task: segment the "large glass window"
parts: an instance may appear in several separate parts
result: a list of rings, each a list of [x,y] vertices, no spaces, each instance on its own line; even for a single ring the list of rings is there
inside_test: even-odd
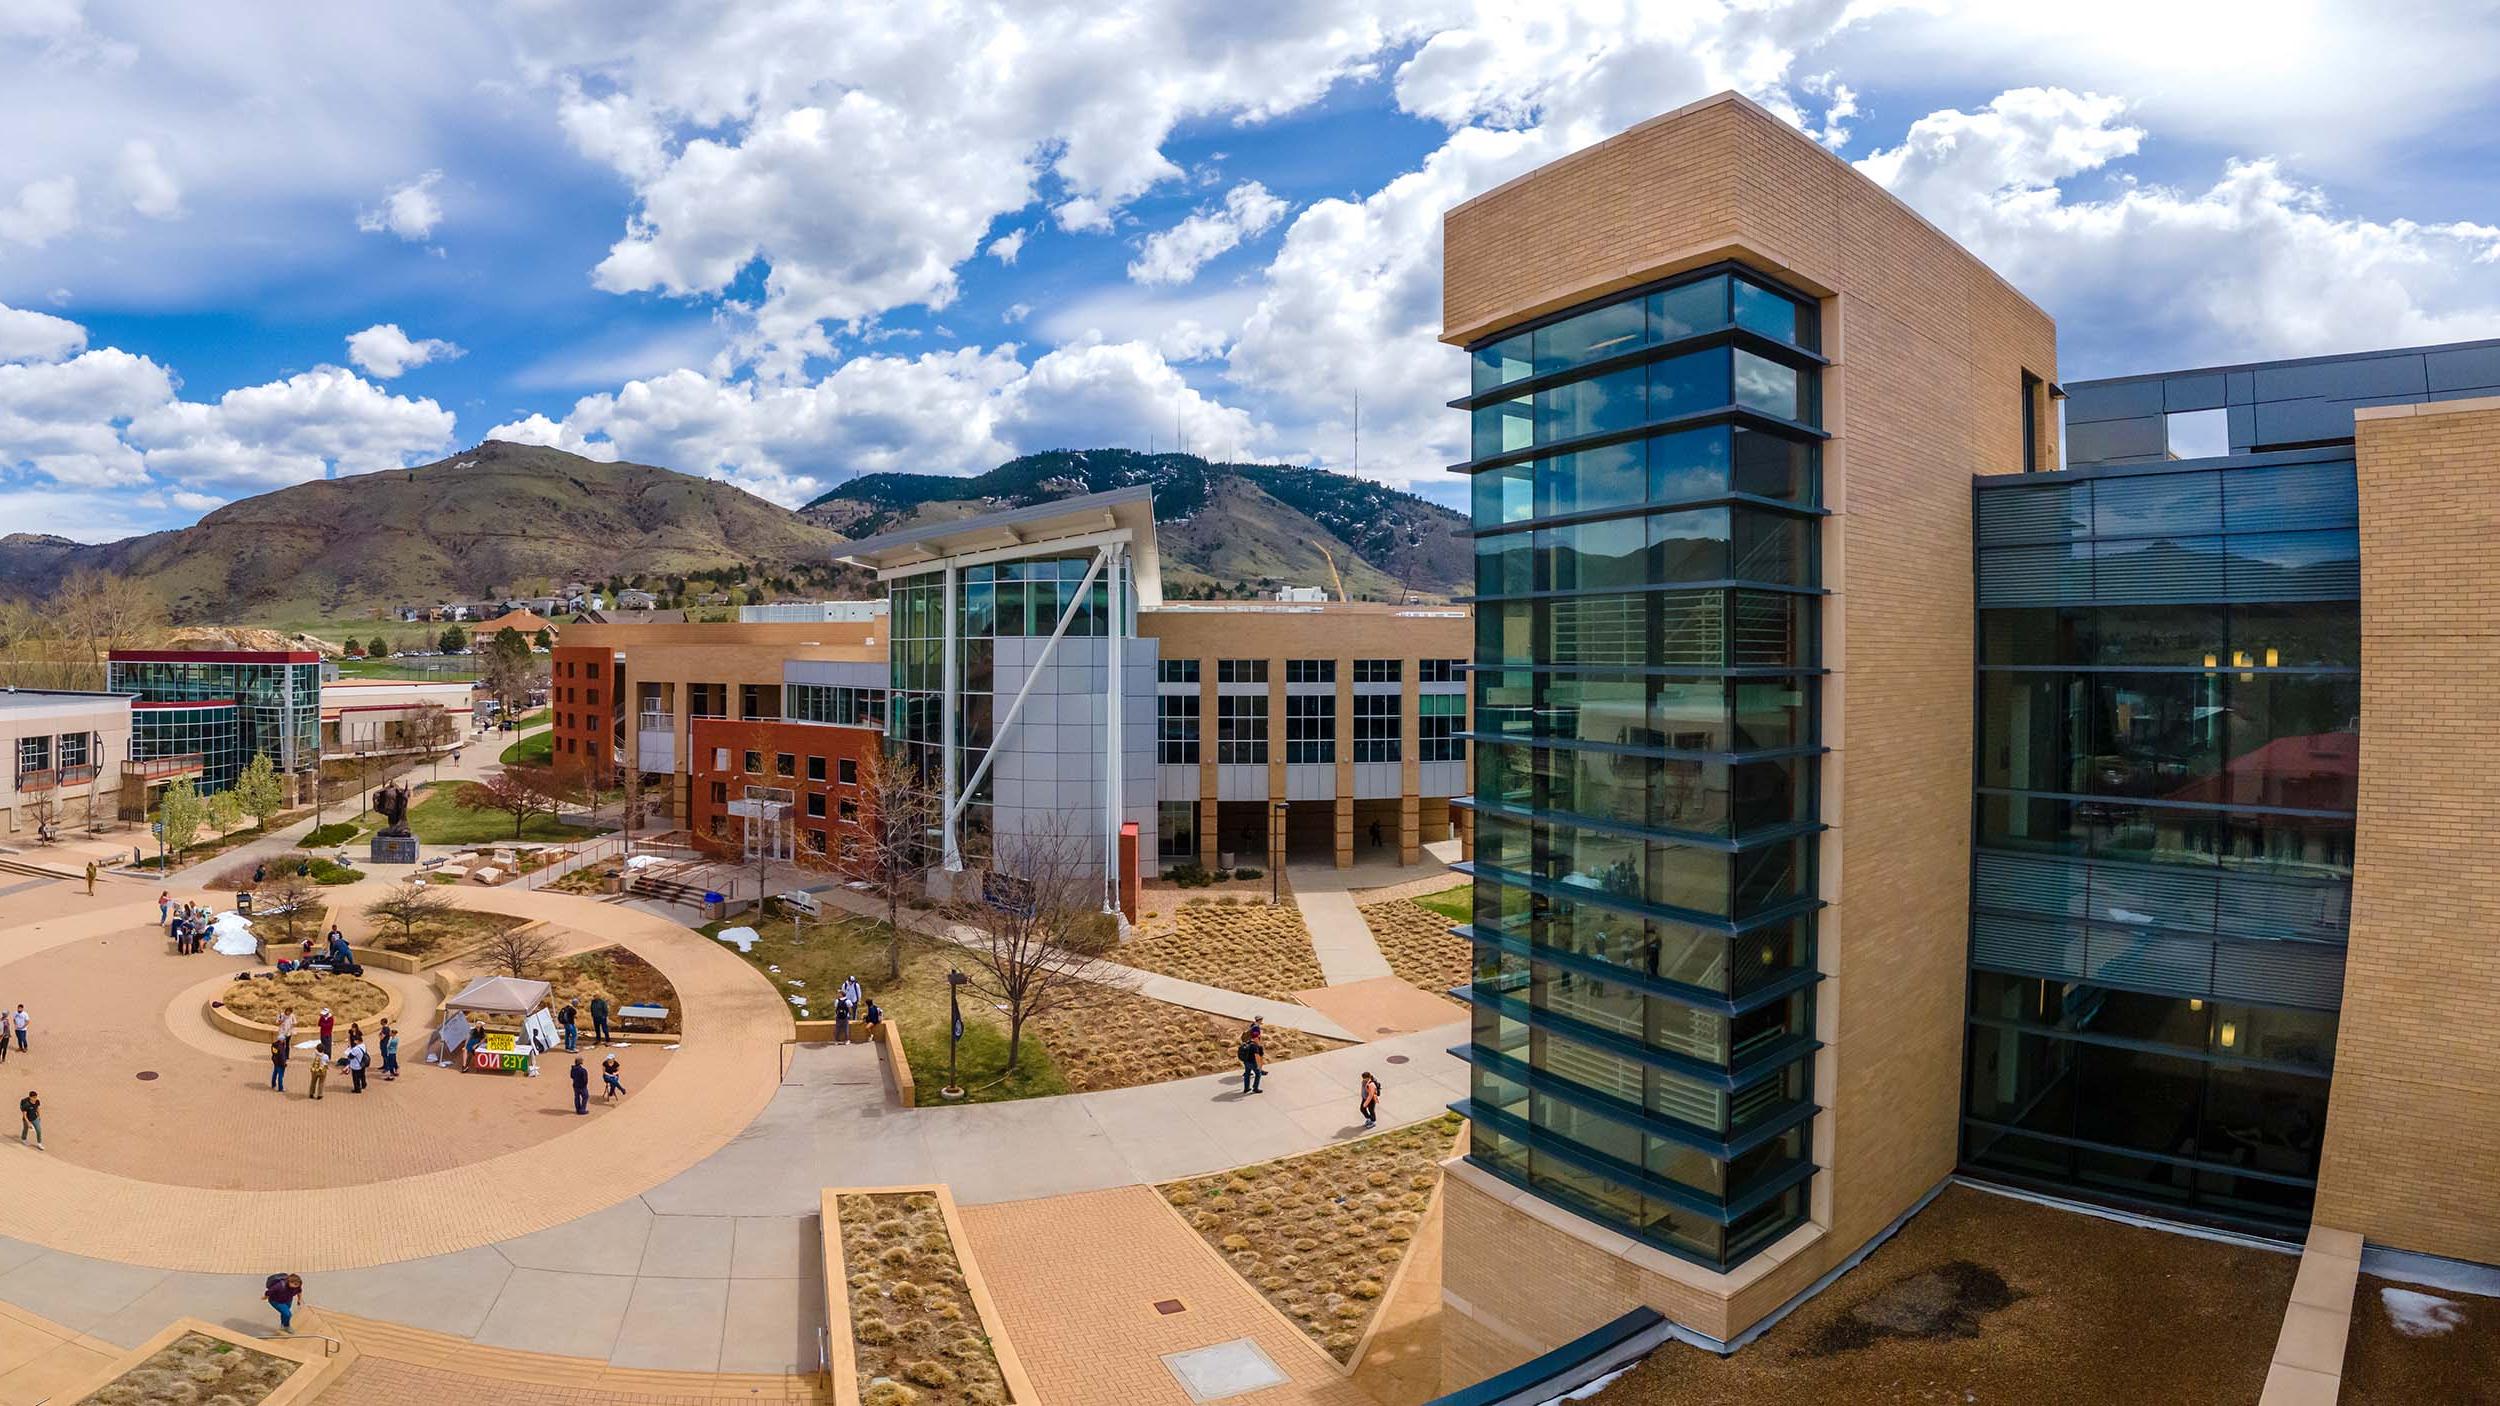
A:
[[[1268,698],[1261,695],[1224,695],[1219,697],[1217,722],[1218,762],[1224,764],[1265,764],[1268,759]]]
[[[1358,694],[1353,697],[1354,759],[1357,763],[1397,762],[1401,760],[1400,697],[1394,694]]]
[[[1161,695],[1157,701],[1158,725],[1158,761],[1164,765],[1198,765],[1200,758],[1201,697],[1195,695]]]
[[[1458,693],[1422,694],[1418,700],[1418,760],[1425,763],[1463,761],[1465,757],[1465,742],[1461,734],[1464,722],[1465,698]]]
[[[1286,760],[1288,764],[1321,764],[1335,762],[1335,696],[1331,694],[1294,694],[1286,698]]]

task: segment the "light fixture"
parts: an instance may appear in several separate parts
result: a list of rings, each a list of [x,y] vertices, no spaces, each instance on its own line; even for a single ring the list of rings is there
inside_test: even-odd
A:
[[[2236,1045],[2237,1029],[2236,1024],[2231,1022],[2224,1022],[2220,1028],[2220,1043],[2223,1048],[2228,1049],[2232,1048]]]
[[[2200,998],[2191,998],[2189,1002],[2189,1007],[2192,1012],[2200,1012],[2204,1010],[2204,1001]]]
[[[2203,667],[2210,669],[2216,667],[2217,663],[2217,656],[2213,653],[2206,653],[2203,658]]]
[[[2266,667],[2270,668],[2279,667],[2279,649],[2269,646],[2265,652],[2265,659]]]

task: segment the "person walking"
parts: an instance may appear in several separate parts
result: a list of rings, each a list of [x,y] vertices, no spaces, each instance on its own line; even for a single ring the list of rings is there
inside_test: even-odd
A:
[[[294,1310],[303,1293],[303,1281],[299,1274],[281,1273],[268,1276],[265,1285],[264,1298],[277,1311],[282,1332],[290,1332]]]
[[[589,1073],[583,1058],[577,1054],[572,1062],[569,1074],[575,1111],[577,1115],[586,1115],[589,1099]]]
[[[19,1004],[10,1018],[18,1051],[22,1053],[27,1050],[28,1032],[28,1015],[23,1004]]]
[[[282,1035],[272,1041],[270,1048],[271,1065],[270,1088],[284,1094],[287,1068],[291,1052],[288,1040]]]
[[[1364,1119],[1364,1126],[1368,1129],[1377,1126],[1378,1104],[1382,1086],[1371,1072],[1366,1071],[1361,1075],[1358,1107]]]
[[[610,1008],[605,994],[597,994],[590,1001],[590,1014],[592,1019],[595,1042],[601,1045],[610,1044],[609,1014]]]
[[[839,989],[839,996],[842,1001],[847,1002],[851,1010],[858,1011],[864,1003],[864,991],[855,976],[847,975]]]
[[[84,869],[87,896],[95,895],[98,872],[98,864],[90,859],[86,864]]]
[[[399,1076],[399,1036],[386,1019],[380,1026],[380,1050],[382,1077],[387,1081],[396,1081]]]
[[[297,1026],[297,1016],[291,1007],[283,1011],[278,1024],[278,1037],[281,1042],[291,1046]]]
[[[351,1080],[351,1092],[361,1094],[367,1088],[367,1069],[370,1057],[361,1035],[351,1032],[350,1043],[343,1061]]]
[[[835,1043],[839,1045],[847,1045],[850,1039],[849,1031],[853,1007],[849,997],[837,997],[835,1009],[836,1036]]]
[[[169,892],[161,890],[158,901],[160,916],[160,927],[166,927],[170,921],[171,904]]]
[[[1246,1033],[1237,1049],[1237,1057],[1241,1065],[1242,1093],[1246,1095],[1260,1092],[1263,1072],[1261,1066],[1263,1051],[1254,1033]]]
[[[568,1052],[578,1051],[577,1008],[570,1000],[558,1012],[558,1019],[562,1034],[564,1049]]]
[[[335,1018],[330,1008],[324,1006],[318,1015],[318,1051],[326,1057],[332,1052]]]
[[[316,1045],[309,1066],[309,1097],[313,1100],[322,1100],[327,1075],[332,1063],[325,1045]]]
[[[611,1103],[628,1092],[621,1082],[621,1063],[615,1055],[610,1054],[602,1062],[602,1073],[604,1088],[603,1101]]]
[[[21,1145],[25,1142],[30,1131],[37,1151],[43,1149],[43,1132],[41,1122],[41,1101],[37,1092],[31,1089],[20,1104],[21,1118]]]

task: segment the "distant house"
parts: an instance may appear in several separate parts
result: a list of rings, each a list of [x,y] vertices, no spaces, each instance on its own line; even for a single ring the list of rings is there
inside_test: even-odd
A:
[[[652,610],[658,606],[658,596],[651,592],[635,589],[624,589],[617,593],[614,605],[617,610]]]
[[[553,631],[557,629],[555,622],[543,615],[530,611],[514,611],[480,622],[472,633],[482,642],[489,640],[506,628],[517,630],[527,639],[534,641],[537,634],[542,630]]]
[[[654,624],[677,624],[686,623],[685,611],[679,610],[638,609],[621,611],[584,610],[570,623],[631,625]]]
[[[697,604],[711,606],[727,605],[730,598],[726,592],[707,592],[699,595],[695,598]]]

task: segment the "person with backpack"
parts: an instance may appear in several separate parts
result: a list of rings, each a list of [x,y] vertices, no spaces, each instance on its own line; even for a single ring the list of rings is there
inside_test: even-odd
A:
[[[351,1077],[351,1092],[361,1094],[367,1087],[367,1072],[370,1056],[360,1034],[351,1033],[350,1044],[341,1062]]]
[[[22,1122],[21,1129],[21,1145],[25,1142],[30,1131],[37,1150],[43,1150],[43,1133],[41,1123],[41,1102],[37,1092],[30,1089],[20,1104]]]
[[[1251,1031],[1246,1032],[1236,1052],[1242,1068],[1242,1093],[1246,1095],[1261,1092],[1263,1077],[1263,1050],[1254,1027]]]
[[[578,1048],[577,1008],[569,999],[558,1013],[558,1022],[561,1029],[564,1049],[568,1052],[576,1052]]]
[[[325,1042],[316,1045],[309,1066],[309,1098],[320,1101],[324,1096],[323,1090],[332,1062]]]
[[[1381,1084],[1371,1072],[1366,1071],[1361,1075],[1358,1105],[1366,1129],[1376,1127],[1379,1101],[1382,1090]]]
[[[277,1311],[282,1332],[290,1332],[294,1311],[303,1294],[303,1280],[299,1274],[289,1273],[270,1274],[265,1281],[264,1298]]]
[[[284,1095],[286,1074],[291,1049],[286,1038],[283,1034],[273,1040],[270,1047],[271,1068],[270,1087]]]

